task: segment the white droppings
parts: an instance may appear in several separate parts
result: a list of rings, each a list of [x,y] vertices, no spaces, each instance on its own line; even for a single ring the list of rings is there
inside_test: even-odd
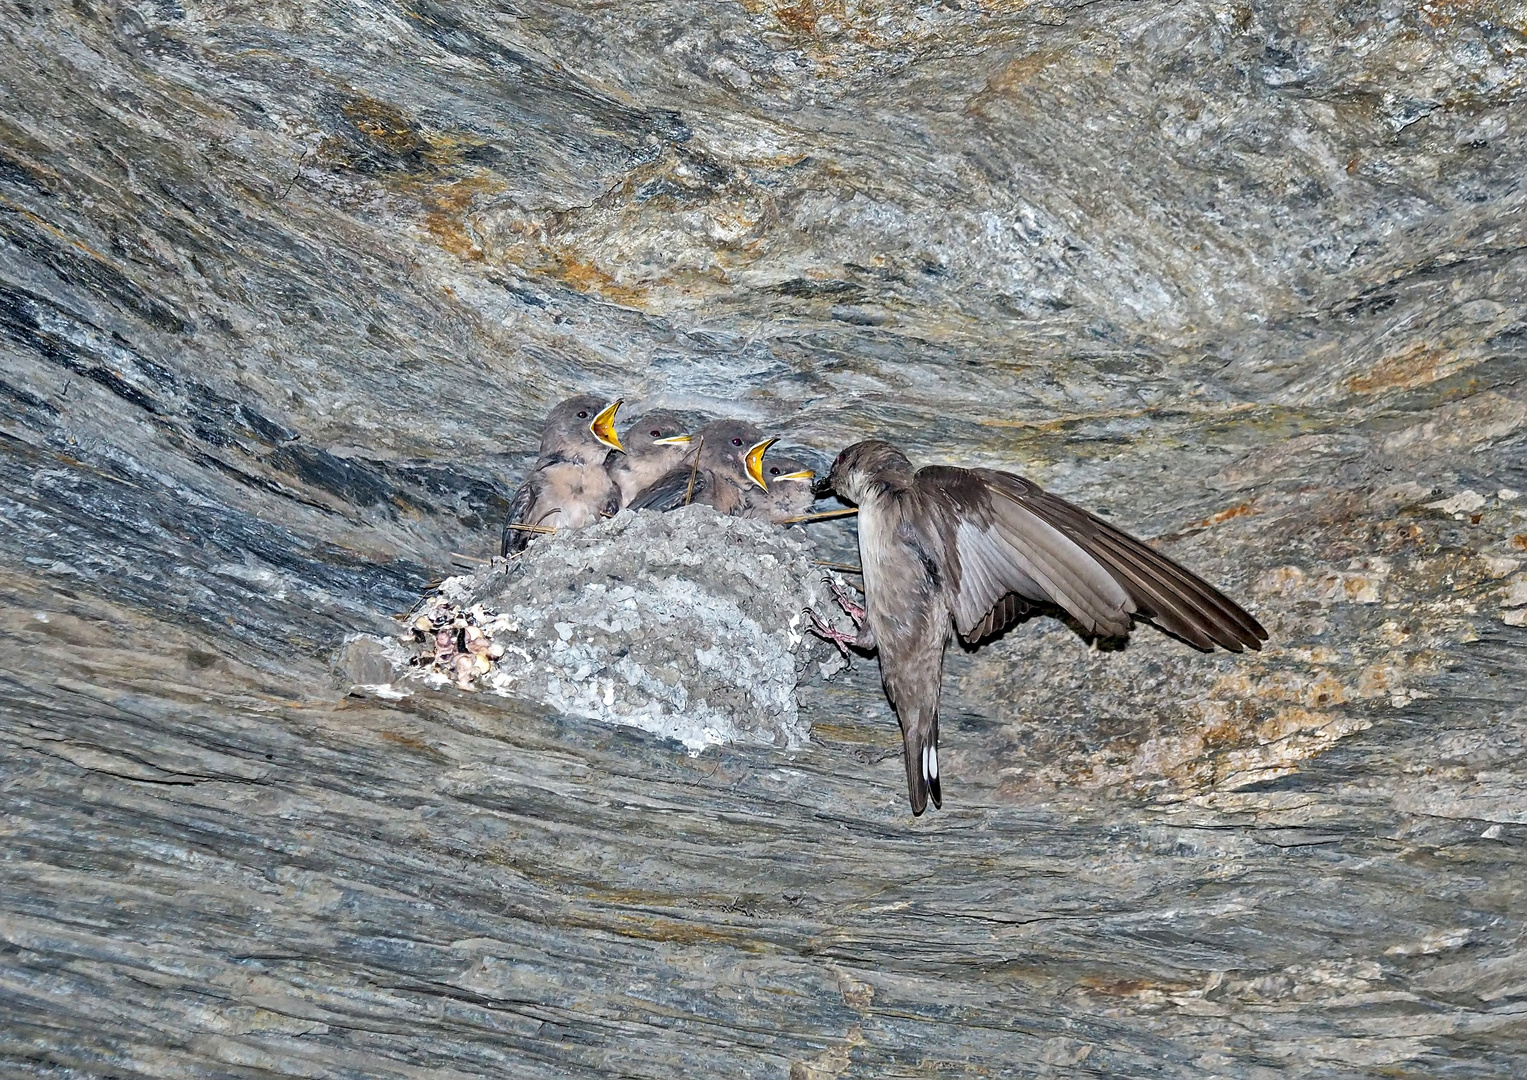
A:
[[[1426,508],[1439,510],[1449,514],[1471,513],[1483,507],[1486,501],[1485,497],[1470,489],[1465,489],[1451,497],[1426,504]]]
[[[411,696],[411,691],[400,689],[391,683],[383,683],[379,684],[356,684],[356,688],[377,698],[385,700],[401,700]]]

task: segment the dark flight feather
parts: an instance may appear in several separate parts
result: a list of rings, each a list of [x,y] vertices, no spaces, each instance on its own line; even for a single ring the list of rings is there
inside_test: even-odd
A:
[[[634,510],[651,510],[666,512],[678,509],[688,503],[705,502],[704,496],[714,481],[707,469],[692,469],[688,463],[681,467],[670,470],[631,499],[626,508]],[[691,476],[693,476],[693,490],[691,491]]]
[[[520,485],[511,502],[502,535],[501,548],[501,556],[505,557],[523,550],[536,534],[529,530],[512,528],[514,524],[534,524],[526,520],[532,509],[536,500],[536,493],[534,487],[534,479],[530,479]]]
[[[1071,538],[1126,590],[1137,612],[1167,631],[1207,651],[1217,645],[1230,651],[1259,650],[1268,633],[1252,616],[1208,582],[1129,534],[1062,498],[1049,493],[1020,477],[991,470],[972,470],[996,492],[1038,516]]]

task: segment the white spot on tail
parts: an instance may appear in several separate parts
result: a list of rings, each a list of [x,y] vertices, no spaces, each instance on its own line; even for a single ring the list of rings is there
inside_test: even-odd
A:
[[[929,746],[926,750],[926,759],[925,770],[931,780],[937,780],[939,775],[937,752],[936,746]]]

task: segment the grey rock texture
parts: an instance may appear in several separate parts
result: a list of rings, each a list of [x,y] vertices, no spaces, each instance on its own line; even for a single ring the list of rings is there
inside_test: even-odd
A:
[[[959,3],[517,4],[28,0],[0,20],[0,1072],[17,1076],[713,1076],[1512,1077],[1527,1057],[1527,418],[1526,17],[1519,3]],[[825,455],[872,432],[898,439],[917,460],[1014,468],[1160,544],[1249,604],[1274,633],[1259,657],[1203,657],[1143,628],[1124,650],[1090,652],[1063,625],[1037,620],[949,664],[942,725],[945,810],[912,821],[904,810],[897,733],[871,661],[802,697],[808,746],[685,749],[642,732],[475,693],[355,698],[329,662],[351,634],[387,635],[431,584],[485,559],[549,404],[582,389],[673,408],[739,413]],[[817,558],[852,561],[852,525],[812,525]]]

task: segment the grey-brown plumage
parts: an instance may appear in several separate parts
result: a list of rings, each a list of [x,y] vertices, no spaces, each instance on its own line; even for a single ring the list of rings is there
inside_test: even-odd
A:
[[[766,519],[778,524],[808,512],[815,501],[813,486],[815,476],[812,470],[802,462],[784,455],[765,454],[761,474],[767,485],[766,491],[751,484],[745,492],[741,516]]]
[[[619,492],[605,465],[607,456],[622,449],[612,423],[621,401],[607,403],[592,395],[582,395],[562,401],[549,412],[542,432],[540,453],[531,471],[512,499],[501,542],[501,554],[506,556],[524,549],[536,532],[512,527],[518,525],[558,528],[578,528],[619,511]]]
[[[691,437],[687,434],[684,422],[674,414],[663,410],[655,410],[646,414],[628,427],[621,440],[624,453],[610,455],[607,468],[620,493],[622,507],[663,476],[686,461],[692,447]]]
[[[671,470],[641,492],[627,504],[627,508],[669,511],[690,503],[709,505],[723,514],[736,515],[743,511],[749,490],[767,490],[759,469],[763,453],[774,439],[764,438],[756,427],[744,421],[723,418],[706,424],[693,434],[693,457]]]
[[[915,472],[905,455],[885,441],[869,440],[846,448],[835,461],[826,484],[841,497],[856,505],[866,613],[855,647],[879,650],[883,684],[903,729],[909,795],[914,814],[921,814],[929,799],[941,806],[938,761],[938,709],[943,653],[954,632],[973,644],[1006,628],[1036,605],[1057,605],[1091,634],[1123,637],[1138,616],[1201,649],[1259,649],[1268,634],[1253,617],[1203,579],[1106,522],[1018,476],[994,470],[926,467]]]

